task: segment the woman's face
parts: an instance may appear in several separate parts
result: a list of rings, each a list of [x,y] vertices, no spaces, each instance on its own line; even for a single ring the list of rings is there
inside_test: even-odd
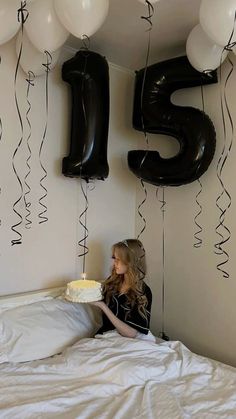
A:
[[[121,275],[126,273],[128,268],[126,264],[120,259],[119,255],[115,249],[113,257],[113,265],[116,272],[116,274]]]

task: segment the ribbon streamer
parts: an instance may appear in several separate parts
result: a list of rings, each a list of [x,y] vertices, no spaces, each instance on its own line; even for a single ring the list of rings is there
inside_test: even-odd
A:
[[[231,205],[232,201],[231,196],[224,184],[222,177],[222,172],[230,153],[232,147],[234,136],[234,125],[232,117],[230,111],[226,94],[228,81],[229,81],[234,68],[232,61],[228,58],[231,67],[227,76],[225,80],[224,87],[224,92],[222,94],[222,77],[221,66],[220,69],[221,97],[221,108],[223,125],[224,139],[224,144],[222,152],[217,165],[217,176],[221,185],[222,191],[219,195],[216,200],[216,205],[220,212],[219,222],[215,229],[216,233],[220,238],[218,242],[215,245],[215,253],[218,255],[224,255],[224,260],[217,264],[217,269],[222,273],[224,278],[229,278],[229,273],[223,267],[229,260],[229,253],[222,247],[231,239],[231,233],[229,228],[225,224],[225,219],[227,212]],[[231,131],[231,135],[229,144],[227,146],[227,139],[226,120],[224,112],[224,104],[226,109],[230,125]],[[225,205],[223,208],[221,202],[224,197],[225,201]]]
[[[79,239],[78,246],[83,249],[81,253],[77,256],[83,258],[82,269],[84,274],[86,271],[86,255],[88,254],[89,250],[87,246],[87,240],[89,232],[89,231],[87,227],[87,213],[89,205],[88,202],[88,183],[86,180],[86,189],[84,190],[82,182],[84,181],[81,178],[80,182],[81,188],[85,201],[85,208],[81,213],[79,217],[79,223],[84,230],[84,235],[80,241]],[[82,220],[83,215],[84,217],[84,223]]]
[[[224,87],[224,93],[222,93],[222,62],[223,54],[224,50],[231,51],[236,44],[234,41],[232,44],[232,39],[234,35],[235,30],[236,16],[236,11],[235,11],[233,28],[230,36],[229,41],[222,52],[221,56],[220,71],[220,79],[221,93],[220,98],[221,108],[223,127],[223,134],[224,142],[223,149],[217,164],[217,177],[221,185],[222,191],[219,195],[216,200],[216,205],[220,212],[219,222],[215,229],[216,233],[219,237],[219,241],[215,245],[215,254],[220,255],[224,255],[224,261],[217,264],[217,269],[222,273],[224,278],[229,278],[229,273],[222,267],[229,262],[229,254],[222,246],[229,241],[231,237],[231,233],[229,229],[225,224],[225,220],[226,214],[231,205],[232,200],[230,194],[224,185],[222,177],[222,172],[232,147],[234,135],[234,125],[233,121],[228,104],[226,93],[227,89],[227,85],[233,71],[234,67],[232,61],[228,58],[231,67],[227,76],[225,80]],[[226,120],[224,112],[224,104],[226,109],[231,129],[231,136],[230,141],[228,147],[227,145]],[[224,197],[226,200],[226,204],[224,208],[221,206],[221,201]],[[225,233],[226,237],[222,234]]]
[[[194,238],[195,240],[194,245],[193,243],[194,248],[200,248],[202,245],[203,241],[201,237],[201,234],[203,230],[202,226],[199,224],[198,219],[202,213],[202,206],[198,200],[198,198],[202,192],[203,188],[200,179],[198,179],[198,181],[200,188],[197,194],[196,193],[195,201],[199,209],[198,213],[195,215],[194,220],[195,225],[197,229],[194,234]],[[201,83],[201,89],[202,109],[204,116],[205,114],[205,110],[204,95],[203,86]],[[205,70],[204,73],[209,71],[211,70]]]
[[[141,207],[143,206],[147,199],[147,192],[146,188],[142,179],[140,179],[141,184],[144,192],[144,198],[140,204],[138,206],[138,214],[143,222],[143,226],[137,237],[138,241],[140,237],[142,235],[146,228],[146,220],[141,211],[140,210]]]
[[[0,116],[0,142],[2,138],[2,121]],[[0,55],[0,65],[2,61],[1,56]]]
[[[2,120],[0,116],[0,142],[2,139],[2,132],[3,134],[2,125]]]
[[[143,19],[147,21],[149,23],[150,27],[148,30],[150,31],[151,30],[153,25],[152,22],[152,18],[154,14],[154,6],[149,2],[151,1],[146,0],[145,2],[148,7],[148,16],[141,16],[141,19]]]
[[[161,205],[160,209],[162,213],[162,228],[163,226],[162,233],[162,324],[161,331],[158,336],[164,340],[168,341],[169,339],[168,335],[165,332],[165,214],[166,208],[165,193],[165,189],[166,188],[162,187],[162,199],[159,199],[158,196],[159,189],[157,188],[156,192],[156,196],[158,200],[162,205]]]
[[[49,107],[49,91],[48,87],[49,73],[51,70],[50,66],[52,63],[52,58],[51,54],[47,51],[44,51],[44,52],[46,56],[46,63],[41,64],[45,67],[46,77],[45,101],[46,109],[46,119],[44,131],[42,139],[39,150],[39,160],[41,168],[44,173],[44,174],[40,180],[40,185],[43,190],[43,194],[40,198],[39,200],[39,204],[42,208],[42,211],[38,214],[39,220],[39,225],[48,221],[48,218],[46,214],[47,212],[47,205],[45,205],[43,201],[44,201],[47,196],[48,192],[46,186],[45,188],[44,182],[47,177],[47,171],[44,166],[42,160],[41,155],[42,157],[42,151],[46,137],[48,125]]]
[[[84,50],[88,51],[90,48],[90,38],[88,36],[84,34],[83,36],[82,34],[82,45],[80,49],[80,50]]]
[[[2,125],[2,120],[0,116],[0,143],[2,140],[2,132],[3,134]],[[2,189],[0,186],[0,196],[2,192]],[[0,218],[0,227],[2,225],[2,221]],[[0,57],[0,65],[1,63],[1,55]]]
[[[22,235],[18,229],[18,228],[22,223],[23,219],[22,215],[18,212],[16,208],[22,199],[23,195],[23,186],[20,178],[17,172],[15,165],[15,158],[18,151],[21,145],[23,140],[24,130],[23,123],[18,101],[17,92],[17,79],[20,61],[22,53],[23,45],[23,36],[24,24],[27,19],[29,14],[26,8],[26,1],[21,1],[21,6],[18,10],[17,16],[20,23],[21,21],[21,43],[17,61],[14,80],[14,90],[15,102],[19,119],[21,130],[21,136],[17,146],[13,154],[12,160],[12,164],[13,170],[18,181],[20,188],[20,195],[18,199],[14,202],[13,206],[13,210],[19,219],[19,220],[16,224],[12,225],[11,229],[17,236],[17,238],[10,241],[13,247],[16,244],[22,244]]]
[[[141,16],[141,19],[147,21],[149,25],[148,32],[148,41],[146,57],[144,74],[142,82],[141,96],[140,101],[141,99],[141,116],[142,130],[145,138],[146,146],[146,152],[140,164],[140,168],[143,165],[149,151],[149,141],[144,122],[143,111],[143,99],[145,84],[148,65],[150,53],[151,41],[151,32],[153,24],[152,23],[152,18],[154,14],[154,8],[152,4],[147,0],[146,0],[146,4],[148,9],[148,16]],[[144,193],[144,198],[138,206],[138,214],[141,219],[143,223],[143,226],[136,239],[139,240],[144,231],[145,231],[147,222],[141,211],[142,206],[144,205],[147,199],[147,190],[144,183],[143,179],[139,179]],[[137,268],[141,274],[141,278],[139,279],[144,279],[146,273],[142,271],[140,267]],[[144,252],[140,255],[140,259],[145,258],[145,251],[141,243],[141,250]]]
[[[198,182],[200,186],[199,192],[196,195],[196,196],[195,200],[199,208],[199,210],[194,219],[195,224],[198,229],[194,234],[195,241],[194,246],[196,248],[200,248],[202,244],[203,241],[199,235],[201,234],[203,230],[201,226],[197,221],[198,217],[202,214],[202,205],[199,203],[198,198],[199,196],[202,192],[202,184],[199,178],[198,181]]]
[[[142,83],[141,96],[140,101],[141,99],[141,115],[142,131],[143,131],[147,147],[147,150],[145,155],[140,165],[141,166],[142,166],[146,158],[149,148],[149,142],[147,134],[145,127],[143,113],[143,98],[146,79],[146,77],[148,65],[150,53],[151,41],[151,32],[153,24],[152,25],[152,20],[151,20],[154,14],[154,8],[152,4],[147,0],[146,1],[146,3],[148,7],[148,16],[141,16],[141,20],[142,19],[146,20],[149,24],[150,25],[148,29],[147,28],[148,34],[148,41],[146,57],[144,74]]]
[[[89,233],[87,226],[87,214],[89,205],[88,198],[88,189],[89,179],[86,179],[86,188],[84,191],[83,184],[82,175],[83,163],[82,165],[85,149],[85,145],[84,143],[81,162],[80,173],[80,184],[82,193],[85,200],[85,208],[81,213],[79,217],[79,223],[84,230],[84,234],[81,240],[78,241],[78,246],[83,249],[78,255],[79,259],[81,257],[83,258],[82,267],[83,273],[86,273],[86,256],[90,250],[87,245],[87,241]],[[86,55],[86,50],[87,52],[90,46],[90,41],[89,36],[83,35],[83,44],[80,50],[85,51],[85,59],[83,75],[84,74],[82,81],[81,87],[82,107],[84,115],[85,124],[87,125],[87,117],[84,100],[83,98],[84,80],[86,72],[87,63],[87,59],[88,55]],[[82,219],[84,215],[84,223]],[[94,190],[94,184],[92,181],[93,185]]]
[[[28,178],[31,172],[30,162],[32,155],[30,144],[30,142],[32,131],[31,123],[29,117],[29,116],[31,109],[31,103],[29,99],[30,87],[35,85],[34,84],[33,82],[35,77],[34,72],[30,71],[28,73],[28,77],[26,80],[27,84],[28,82],[27,89],[27,98],[28,108],[26,114],[26,118],[28,125],[29,129],[29,133],[26,141],[27,143],[28,152],[28,156],[26,162],[27,168],[28,170],[25,176],[24,181],[26,191],[24,194],[24,201],[27,214],[26,213],[25,220],[25,226],[27,229],[31,228],[32,222],[30,218],[31,214],[31,212],[29,208],[31,207],[31,203],[27,200],[27,195],[30,194],[31,190],[30,186],[28,183]]]
[[[153,24],[152,23],[152,18],[154,14],[154,8],[152,4],[147,0],[146,1],[146,2],[148,9],[148,16],[141,16],[141,19],[143,19],[147,21],[149,25],[148,32],[148,43],[146,57],[144,74],[142,83],[141,96],[141,113],[142,131],[143,131],[146,143],[146,152],[140,164],[141,168],[145,160],[149,150],[149,142],[147,133],[145,127],[143,115],[143,99],[146,76],[148,65],[150,52],[151,40],[151,32]],[[143,227],[142,227],[140,232],[137,237],[137,239],[139,239],[141,235],[142,235],[146,228],[146,220],[141,211],[140,210],[142,206],[143,206],[147,199],[147,192],[146,188],[142,179],[140,179],[140,182],[144,192],[144,198],[142,201],[138,206],[138,214],[141,219],[143,222]]]

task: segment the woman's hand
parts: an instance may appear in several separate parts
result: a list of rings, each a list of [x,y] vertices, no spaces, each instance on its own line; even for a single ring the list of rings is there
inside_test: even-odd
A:
[[[92,305],[100,308],[105,314],[120,334],[125,337],[135,338],[137,334],[137,330],[133,328],[118,318],[114,314],[106,304],[104,301],[96,301],[94,302],[90,302],[88,303]]]
[[[105,301],[93,301],[95,302],[90,302],[88,303],[94,306],[98,307],[103,310],[106,305],[104,302]]]

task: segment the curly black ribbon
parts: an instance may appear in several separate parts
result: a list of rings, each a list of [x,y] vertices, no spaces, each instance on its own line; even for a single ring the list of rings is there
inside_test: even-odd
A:
[[[142,130],[145,138],[146,146],[146,152],[140,164],[140,168],[142,167],[149,151],[149,141],[144,122],[143,111],[143,98],[146,79],[147,72],[150,53],[151,41],[151,31],[153,26],[152,22],[152,18],[154,14],[154,8],[152,4],[147,0],[146,0],[146,4],[148,9],[148,16],[141,16],[141,20],[142,19],[149,23],[149,28],[147,29],[148,33],[148,40],[146,57],[145,64],[144,74],[142,82],[141,96],[140,101],[141,99],[141,116]],[[138,214],[142,221],[143,225],[137,237],[138,241],[146,228],[147,222],[141,211],[142,206],[144,205],[147,199],[147,190],[144,183],[143,179],[139,179],[144,193],[144,198],[138,206]],[[143,253],[140,255],[140,259],[145,258],[145,251],[141,243],[140,245]],[[145,274],[139,266],[138,269],[141,275],[140,279],[144,279]]]
[[[144,123],[143,110],[143,98],[147,72],[150,53],[151,41],[151,32],[153,24],[152,25],[152,20],[151,20],[154,14],[154,8],[152,4],[147,0],[146,1],[146,3],[148,7],[148,16],[141,16],[141,20],[142,19],[146,20],[149,24],[150,25],[147,31],[148,31],[148,41],[146,57],[144,74],[142,83],[141,96],[140,101],[141,99],[141,116],[142,130],[144,134],[146,143],[147,145],[147,150],[145,155],[140,165],[141,166],[142,166],[146,158],[148,152],[149,146],[149,142],[146,130]]]
[[[78,255],[79,259],[81,257],[83,258],[82,267],[83,273],[86,273],[86,256],[90,250],[87,245],[87,241],[89,233],[87,226],[87,214],[89,205],[88,198],[88,189],[89,179],[86,179],[86,188],[84,191],[83,184],[82,176],[83,162],[83,157],[85,150],[85,145],[84,143],[81,162],[80,173],[80,181],[81,189],[85,202],[85,207],[79,216],[79,223],[84,231],[83,237],[78,242],[78,247],[83,249],[81,251]],[[85,51],[85,58],[83,75],[81,87],[82,107],[84,115],[85,124],[87,125],[87,116],[85,106],[83,93],[84,89],[84,83],[87,65],[87,61],[88,55],[86,55],[86,51],[88,51],[90,46],[90,41],[89,36],[83,35],[83,44],[80,49],[81,51]],[[84,222],[81,220],[84,216]]]
[[[149,141],[144,122],[143,113],[143,97],[147,71],[150,52],[151,40],[151,32],[153,24],[152,23],[152,18],[154,14],[154,8],[152,4],[147,0],[146,1],[146,2],[148,9],[148,15],[146,16],[141,16],[141,19],[143,19],[148,22],[149,26],[148,31],[148,43],[146,57],[144,75],[142,83],[141,96],[141,113],[142,131],[143,131],[147,147],[147,149],[145,154],[140,164],[141,168],[145,160],[149,150]],[[140,210],[142,206],[143,206],[147,199],[147,192],[146,188],[142,179],[140,179],[140,181],[142,188],[144,192],[144,198],[140,204],[138,206],[138,214],[141,219],[143,222],[143,226],[141,229],[140,233],[138,234],[137,238],[138,240],[144,231],[145,231],[146,227],[146,220],[145,218]]]
[[[3,130],[2,127],[2,120],[0,116],[0,142],[2,139]]]
[[[223,149],[217,164],[217,177],[220,183],[222,190],[216,200],[216,205],[220,212],[219,222],[215,229],[216,233],[220,239],[215,245],[215,254],[220,255],[224,255],[224,260],[217,264],[217,269],[222,273],[224,278],[229,278],[229,273],[222,267],[227,264],[229,260],[229,253],[222,247],[231,239],[231,231],[225,224],[225,219],[232,202],[231,196],[224,184],[222,177],[222,172],[230,153],[232,147],[234,136],[234,125],[228,104],[226,93],[227,89],[227,85],[234,68],[232,61],[227,57],[231,67],[225,81],[223,89],[222,90],[222,68],[223,54],[225,50],[230,51],[236,44],[236,42],[231,42],[235,31],[236,15],[236,11],[235,11],[233,28],[228,43],[224,48],[221,55],[220,70],[220,80],[221,92],[220,98],[223,128],[223,134],[224,142]],[[231,136],[229,145],[227,145],[226,119],[224,112],[224,104],[226,109],[231,129]],[[224,209],[221,203],[222,199],[226,199]],[[224,90],[224,93],[221,91]]]
[[[202,239],[199,235],[202,233],[203,229],[197,220],[198,218],[202,213],[202,205],[199,203],[198,198],[199,196],[202,192],[202,184],[199,178],[198,181],[200,188],[195,198],[196,204],[198,205],[199,209],[199,210],[194,219],[195,224],[198,229],[194,234],[195,241],[194,246],[196,248],[200,248],[202,244],[203,240]]]
[[[3,134],[2,125],[2,120],[0,116],[0,143],[2,140],[2,132]],[[0,196],[2,192],[2,189],[0,186]],[[2,225],[2,221],[0,218],[0,227]],[[1,63],[1,55],[0,57],[0,65]]]
[[[142,179],[140,180],[144,193],[144,198],[140,204],[138,206],[138,210],[137,208],[138,214],[143,222],[143,226],[137,237],[138,241],[141,235],[142,235],[146,228],[146,220],[141,211],[140,210],[141,207],[143,206],[147,199],[147,192],[146,188]]]
[[[198,193],[196,194],[195,201],[199,209],[199,210],[195,216],[194,218],[194,222],[197,229],[194,234],[194,238],[195,240],[194,245],[193,243],[194,248],[200,248],[202,245],[203,241],[201,237],[201,234],[203,230],[202,226],[200,225],[198,220],[202,213],[202,206],[199,201],[198,198],[202,192],[203,188],[200,179],[198,179],[198,182],[200,187]],[[205,115],[204,93],[203,89],[203,85],[201,83],[201,93],[202,105],[203,115]],[[204,73],[211,71],[209,70],[205,70]]]
[[[26,162],[27,168],[28,170],[25,176],[24,181],[25,186],[26,190],[24,194],[24,200],[26,211],[25,222],[25,226],[27,229],[31,228],[32,222],[30,218],[31,214],[30,207],[31,207],[31,203],[27,200],[27,195],[31,193],[31,188],[29,184],[28,183],[28,178],[31,172],[30,159],[31,161],[32,153],[30,145],[30,141],[32,132],[32,128],[31,123],[29,118],[31,109],[31,103],[29,99],[30,87],[35,85],[34,84],[33,82],[35,77],[34,72],[30,71],[28,73],[28,78],[26,78],[26,82],[28,83],[27,88],[27,98],[28,108],[26,112],[26,118],[28,125],[29,129],[29,133],[26,142],[27,143],[28,155]]]
[[[234,22],[233,27],[231,33],[228,43],[224,48],[224,50],[231,51],[232,51],[233,47],[236,45],[236,41],[232,42],[232,39],[234,35],[235,30],[236,16],[236,11],[235,9]]]
[[[227,99],[226,93],[227,89],[227,85],[233,71],[234,67],[232,61],[228,58],[231,67],[227,76],[225,80],[224,87],[224,93],[222,93],[222,77],[221,66],[220,69],[221,99],[221,109],[223,125],[224,139],[224,144],[222,152],[217,164],[217,176],[221,186],[222,191],[219,195],[216,200],[216,205],[220,212],[219,222],[215,229],[216,233],[219,237],[219,241],[215,245],[215,254],[220,255],[224,255],[224,260],[217,264],[217,269],[222,273],[224,278],[229,278],[229,273],[222,267],[229,262],[229,253],[222,247],[231,239],[231,232],[229,228],[225,225],[225,218],[228,211],[231,205],[232,201],[231,196],[224,184],[222,177],[222,172],[230,153],[232,147],[234,136],[234,125],[232,117],[230,111]],[[224,112],[224,104],[226,109],[231,129],[231,136],[229,144],[227,145],[226,119]],[[226,199],[224,209],[221,203],[222,199]]]
[[[82,45],[80,49],[81,50],[83,50],[88,51],[90,48],[90,39],[87,35],[83,34],[82,37]]]
[[[161,331],[158,336],[164,340],[168,341],[169,339],[168,335],[165,332],[165,214],[166,208],[165,191],[165,187],[162,187],[162,197],[160,200],[158,197],[159,188],[157,188],[156,192],[156,196],[158,200],[162,205],[161,205],[160,209],[162,213],[162,324]]]
[[[11,242],[12,246],[16,244],[22,244],[22,235],[18,229],[18,227],[22,224],[23,220],[22,215],[18,212],[16,208],[22,199],[23,195],[23,186],[20,178],[17,172],[15,165],[15,158],[18,151],[21,145],[23,140],[24,130],[23,123],[18,101],[17,92],[17,79],[20,61],[22,53],[23,45],[23,38],[24,24],[27,19],[29,14],[26,8],[26,1],[21,1],[21,6],[17,12],[18,21],[21,22],[21,43],[17,61],[14,80],[14,90],[15,102],[20,123],[21,131],[21,136],[17,146],[13,154],[12,160],[12,164],[13,170],[18,181],[20,188],[20,195],[18,199],[14,202],[13,206],[13,210],[20,220],[17,224],[12,225],[11,230],[17,235],[17,239],[12,239]]]
[[[2,125],[2,120],[0,116],[0,142],[2,139],[3,130]]]
[[[87,240],[89,232],[88,228],[87,227],[87,213],[89,205],[88,200],[88,183],[86,180],[86,187],[85,191],[83,187],[83,183],[82,179],[80,179],[80,183],[82,192],[85,200],[85,207],[83,211],[81,213],[79,217],[79,223],[83,229],[84,230],[84,234],[81,240],[78,241],[78,246],[83,249],[79,254],[78,257],[82,257],[83,259],[82,268],[84,274],[86,271],[86,255],[88,254],[89,250],[87,244]],[[84,215],[84,221],[83,223],[82,219]]]
[[[145,0],[145,2],[148,7],[148,16],[141,16],[141,19],[143,19],[147,21],[149,23],[150,27],[148,30],[149,32],[152,28],[152,18],[154,14],[154,6],[149,2],[151,1]]]
[[[43,194],[38,201],[40,206],[42,207],[42,211],[38,214],[39,220],[39,225],[48,221],[47,212],[47,205],[45,205],[43,201],[44,201],[47,196],[48,192],[46,187],[44,184],[44,182],[47,177],[47,171],[43,164],[41,156],[42,156],[42,152],[44,144],[46,137],[48,125],[49,107],[49,92],[48,85],[49,77],[49,73],[51,70],[50,65],[51,67],[52,61],[52,56],[49,52],[45,50],[44,52],[46,56],[46,63],[41,64],[45,67],[46,76],[45,83],[45,95],[46,115],[46,119],[44,131],[42,139],[39,150],[39,160],[41,168],[44,173],[44,174],[40,180],[40,185],[43,190]]]

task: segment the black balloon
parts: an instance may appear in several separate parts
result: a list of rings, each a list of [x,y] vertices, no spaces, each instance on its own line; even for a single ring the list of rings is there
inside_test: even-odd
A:
[[[72,97],[72,113],[71,128],[70,151],[68,157],[63,158],[62,168],[62,172],[65,176],[76,177],[81,177],[86,180],[93,179],[104,179],[108,176],[109,170],[107,159],[107,148],[109,121],[109,68],[106,59],[97,53],[87,50],[80,50],[73,58],[65,62],[62,68],[62,78],[71,85]]]
[[[143,82],[145,69],[136,72],[136,78],[133,115],[133,125],[136,130],[159,134],[165,134],[176,138],[180,145],[180,151],[175,157],[165,159],[161,157],[157,151],[134,150],[128,152],[128,164],[131,171],[139,178],[146,182],[156,185],[164,185],[177,186],[189,183],[199,178],[207,169],[214,156],[216,141],[215,129],[211,120],[205,113],[198,109],[191,107],[177,106],[171,103],[171,96],[174,90],[208,84],[217,83],[217,72],[200,73],[191,66],[186,55],[158,63],[147,67],[144,87]]]

